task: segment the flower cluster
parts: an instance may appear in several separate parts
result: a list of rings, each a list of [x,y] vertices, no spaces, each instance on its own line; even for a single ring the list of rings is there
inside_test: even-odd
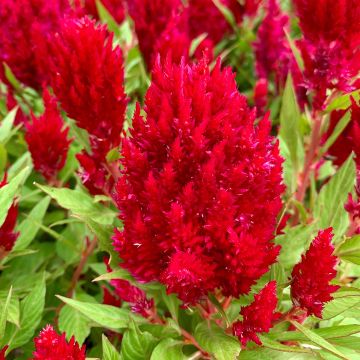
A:
[[[262,120],[258,126],[254,126],[255,112],[248,108],[245,97],[238,93],[233,74],[229,68],[221,69],[219,61],[212,72],[204,60],[195,65],[164,63],[157,62],[153,72],[153,81],[147,93],[145,107],[146,119],[141,118],[139,106],[134,116],[131,137],[124,139],[122,149],[123,174],[117,185],[117,200],[124,226],[124,231],[117,231],[114,237],[114,244],[124,262],[120,265],[126,268],[140,281],[159,280],[165,284],[169,292],[176,292],[185,303],[193,303],[216,288],[222,289],[223,294],[237,296],[248,293],[251,287],[268,269],[275,260],[279,251],[272,241],[276,225],[276,217],[282,205],[280,197],[283,191],[279,150],[269,135],[270,127],[268,119]]]
[[[243,346],[246,346],[248,341],[252,341],[261,346],[261,342],[257,334],[258,333],[268,332],[272,326],[274,321],[278,318],[280,314],[275,312],[277,305],[276,286],[276,282],[272,281],[265,286],[259,293],[255,295],[254,300],[250,305],[241,308],[240,314],[242,315],[243,319],[234,323],[233,326],[233,334],[238,337]]]
[[[336,275],[335,267],[338,260],[333,254],[334,248],[331,242],[333,237],[332,228],[320,231],[311,244],[307,252],[302,257],[300,262],[294,268],[292,272],[291,291],[292,299],[295,305],[300,307],[306,311],[308,316],[313,314],[321,319],[324,303],[333,299],[332,294],[340,287],[335,285],[328,284]],[[316,276],[314,276],[314,264],[316,264]]]
[[[65,334],[59,335],[57,334],[51,325],[47,325],[40,333],[38,337],[34,339],[35,347],[35,351],[33,355],[33,360],[85,360],[85,346],[80,347],[73,336],[69,342],[66,341]]]
[[[17,219],[18,213],[18,205],[14,202],[9,209],[6,217],[4,223],[0,227],[0,259],[10,251],[11,251],[15,243],[15,242],[19,235],[19,233],[14,231]],[[0,188],[3,188],[7,183],[7,176],[5,175],[3,180],[0,183]]]
[[[45,111],[43,115],[37,118],[32,113],[32,122],[26,123],[26,130],[25,139],[32,157],[35,169],[39,172],[49,181],[55,179],[58,173],[64,166],[71,141],[68,137],[69,128],[65,126],[58,109],[57,104],[55,99],[51,97],[48,91],[44,91],[44,99]]]

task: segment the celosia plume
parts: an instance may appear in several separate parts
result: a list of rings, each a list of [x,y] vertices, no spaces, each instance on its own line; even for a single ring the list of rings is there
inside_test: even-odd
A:
[[[41,90],[43,83],[48,81],[49,75],[49,70],[47,66],[49,59],[48,49],[50,36],[59,29],[60,25],[66,16],[71,16],[72,12],[68,0],[2,0],[0,8],[0,77],[5,80],[2,63],[5,62],[11,69],[17,78],[23,83],[36,89]]]
[[[241,308],[240,313],[242,315],[243,319],[234,323],[233,326],[233,334],[238,337],[242,345],[245,347],[248,341],[253,341],[259,345],[262,344],[257,334],[260,333],[267,333],[273,325],[273,321],[279,317],[279,313],[275,313],[277,305],[276,282],[272,281],[265,286],[259,293],[255,295],[254,300],[250,305]]]
[[[51,325],[47,325],[40,333],[38,337],[34,339],[35,349],[33,356],[33,360],[85,360],[86,357],[85,352],[85,344],[80,348],[79,344],[75,340],[73,336],[68,343],[65,337],[65,333],[61,335],[57,334]]]
[[[277,256],[279,249],[272,241],[276,225],[276,217],[281,207],[281,196],[283,189],[281,173],[282,169],[278,146],[269,135],[270,124],[267,118],[255,126],[255,112],[248,108],[245,97],[238,93],[233,74],[229,68],[221,69],[219,61],[211,73],[207,65],[207,60],[203,60],[196,65],[157,63],[153,72],[152,83],[147,93],[145,105],[146,118],[141,118],[139,106],[134,116],[131,137],[124,139],[122,149],[123,175],[117,185],[117,200],[125,230],[116,232],[114,243],[123,261],[121,265],[129,270],[138,280],[145,281],[159,280],[165,284],[169,292],[176,292],[185,303],[193,303],[216,288],[222,289],[224,294],[238,296],[249,292],[251,286],[266,272]]]
[[[302,255],[301,261],[294,268],[292,272],[291,289],[291,294],[294,305],[306,310],[308,315],[314,315],[321,318],[324,304],[333,299],[332,295],[340,286],[330,285],[329,282],[335,278],[337,273],[335,269],[337,262],[337,258],[333,255],[334,247],[331,242],[333,237],[332,228],[319,231],[306,253]]]
[[[33,121],[26,123],[26,131],[25,138],[34,163],[34,168],[44,176],[48,180],[54,180],[60,170],[64,167],[71,140],[68,139],[69,128],[65,126],[58,109],[56,100],[50,96],[49,92],[45,90],[44,97],[44,101],[45,109],[44,114],[39,117],[31,116]]]
[[[0,259],[9,252],[11,251],[15,243],[15,242],[19,235],[19,233],[14,231],[16,224],[18,213],[18,205],[14,202],[9,209],[6,217],[4,223],[0,227]],[[7,178],[6,173],[4,177],[0,184],[0,188],[4,187],[7,183]]]
[[[52,75],[52,84],[55,94],[60,101],[63,108],[67,113],[69,117],[75,119],[78,126],[88,131],[93,152],[104,158],[109,150],[119,145],[124,120],[127,101],[124,91],[123,82],[124,77],[122,52],[119,46],[113,47],[113,35],[109,34],[105,26],[96,24],[87,17],[80,20],[72,20],[65,22],[60,33],[53,39],[53,51],[51,71]]]

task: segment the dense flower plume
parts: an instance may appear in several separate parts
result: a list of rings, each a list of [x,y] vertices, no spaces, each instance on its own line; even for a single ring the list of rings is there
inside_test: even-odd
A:
[[[249,292],[250,288],[276,259],[279,249],[271,241],[275,230],[276,216],[281,207],[281,161],[277,145],[273,145],[267,118],[254,128],[255,112],[248,108],[245,98],[238,93],[233,74],[229,68],[222,70],[219,62],[211,73],[205,60],[196,65],[174,65],[167,62],[163,67],[158,63],[153,72],[153,81],[147,94],[145,107],[146,119],[142,118],[138,107],[133,120],[132,136],[123,141],[123,175],[118,184],[118,202],[125,229],[115,235],[115,245],[124,261],[121,265],[128,269],[138,280],[147,281],[159,279],[167,286],[169,291],[176,292],[185,303],[192,303],[215,288],[221,288],[224,294],[238,296]]]
[[[246,346],[248,341],[252,341],[260,345],[262,345],[257,333],[261,333],[268,332],[272,326],[273,321],[279,317],[279,313],[274,313],[277,306],[276,286],[276,282],[272,281],[265,286],[259,293],[255,295],[254,300],[250,305],[241,308],[240,313],[242,315],[243,319],[234,323],[233,326],[233,334],[238,337],[243,346]]]
[[[52,85],[55,93],[69,117],[74,119],[78,126],[88,131],[93,151],[100,155],[105,156],[109,150],[119,145],[120,139],[120,134],[122,130],[127,102],[123,86],[123,61],[121,49],[117,46],[113,48],[113,35],[109,34],[105,26],[96,24],[87,18],[79,20],[72,20],[65,22],[60,33],[53,40],[51,71],[52,75]]]
[[[303,57],[305,68],[305,76],[308,89],[315,91],[314,104],[314,108],[321,108],[325,102],[327,89],[336,89],[344,91],[348,91],[352,89],[352,79],[360,69],[360,53],[359,49],[360,41],[360,24],[358,20],[360,15],[360,3],[356,0],[343,0],[335,2],[331,0],[294,0],[304,38],[298,42]]]
[[[296,265],[292,271],[291,294],[294,304],[306,310],[308,315],[315,315],[321,319],[324,303],[333,299],[332,294],[340,287],[335,285],[328,284],[336,275],[335,267],[337,263],[337,258],[333,254],[334,248],[331,242],[333,237],[332,228],[320,231],[313,241],[308,251],[301,257],[301,262]],[[314,276],[314,264],[316,264],[316,276]]]
[[[71,15],[71,9],[68,0],[2,0],[0,8],[0,63],[5,62],[11,69],[17,78],[26,85],[33,87],[40,90],[44,82],[48,81],[49,73],[49,69],[47,68],[49,39],[52,33],[57,30],[65,17]],[[0,70],[0,75],[4,81],[4,76],[1,65]]]
[[[33,360],[85,360],[85,346],[80,347],[73,336],[69,342],[66,341],[65,334],[59,335],[57,334],[51,325],[47,325],[40,333],[38,337],[34,339],[35,347],[35,351],[33,355]]]
[[[32,120],[26,124],[26,131],[25,138],[34,163],[34,168],[44,176],[48,180],[54,180],[59,172],[64,166],[71,141],[68,137],[69,128],[65,126],[58,109],[58,107],[55,99],[51,97],[49,93],[45,90],[44,97],[45,113],[39,117],[31,116]]]
[[[18,213],[18,205],[14,202],[9,209],[6,217],[4,223],[0,227],[0,260],[7,252],[11,251],[15,243],[15,242],[19,235],[19,233],[15,231],[15,227],[17,219]],[[7,178],[6,173],[2,181],[0,181],[0,188],[4,187],[7,183]]]

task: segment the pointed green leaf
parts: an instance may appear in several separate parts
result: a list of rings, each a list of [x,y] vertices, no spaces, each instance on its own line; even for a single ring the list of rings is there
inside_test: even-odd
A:
[[[156,346],[151,355],[151,356],[150,360],[186,360],[187,358],[182,351],[184,344],[183,342],[174,340],[175,339],[164,339]]]
[[[1,309],[0,318],[0,338],[2,338],[4,336],[5,332],[6,323],[8,316],[8,311],[12,294],[12,287],[11,287],[3,307],[0,308]]]
[[[115,348],[110,342],[106,336],[104,335],[102,335],[102,341],[103,355],[102,360],[121,360],[120,355]]]

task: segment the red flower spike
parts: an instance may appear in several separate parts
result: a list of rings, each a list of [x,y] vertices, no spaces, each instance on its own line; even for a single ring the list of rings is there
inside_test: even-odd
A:
[[[57,30],[65,17],[73,15],[68,0],[2,0],[0,10],[0,63],[5,62],[11,69],[19,81],[40,91],[44,83],[48,81],[49,72],[48,65],[49,56],[48,49],[50,35]],[[0,78],[5,81],[5,76],[3,72],[3,66],[0,66]]]
[[[321,319],[324,303],[333,299],[331,294],[337,290],[339,286],[330,285],[329,282],[336,277],[336,273],[335,267],[338,260],[333,254],[334,248],[331,242],[333,237],[332,228],[324,230],[320,230],[307,251],[301,258],[301,262],[296,265],[292,271],[291,294],[294,304],[306,310],[308,315],[315,315]],[[316,264],[316,276],[314,276],[314,264]]]
[[[257,334],[258,333],[268,333],[274,321],[279,317],[279,313],[275,313],[278,300],[276,294],[276,282],[272,281],[265,286],[254,298],[254,300],[250,305],[241,308],[240,314],[242,315],[243,319],[234,323],[233,326],[233,334],[238,337],[241,344],[245,347],[248,341],[252,341],[259,345],[262,344]]]
[[[45,111],[43,115],[37,118],[32,114],[32,122],[28,122],[26,125],[26,130],[25,139],[26,141],[33,160],[35,169],[43,175],[47,180],[51,180],[55,179],[58,173],[63,167],[66,161],[67,155],[71,141],[68,137],[69,128],[65,126],[57,106],[56,100],[50,96],[49,91],[44,91],[44,99]]]
[[[118,146],[125,116],[127,100],[124,90],[123,83],[124,77],[122,52],[119,46],[113,47],[113,35],[109,34],[105,26],[98,25],[86,17],[80,20],[68,20],[63,26],[60,33],[53,38],[51,74],[54,92],[69,117],[75,119],[78,126],[88,131],[93,150],[104,159],[108,151]]]
[[[47,325],[40,333],[38,337],[34,339],[35,349],[33,360],[85,360],[86,357],[85,352],[85,344],[80,348],[79,344],[75,340],[73,336],[68,343],[66,340],[65,333],[58,335],[51,325]]]
[[[183,62],[179,65],[157,61],[152,76],[153,81],[147,93],[145,105],[146,120],[141,117],[139,105],[136,110],[130,137],[123,139],[122,154],[123,175],[116,186],[116,199],[125,230],[114,233],[114,244],[124,262],[119,265],[129,270],[140,281],[147,282],[158,279],[165,284],[169,292],[176,292],[184,303],[193,303],[210,291],[219,288],[226,295],[238,296],[249,292],[251,287],[267,270],[276,259],[279,249],[272,241],[276,225],[276,217],[281,208],[281,195],[284,189],[281,175],[282,169],[278,146],[269,135],[270,124],[267,118],[255,126],[255,112],[248,108],[245,96],[239,95],[231,68],[221,69],[219,61],[211,73],[205,59],[196,64],[187,65]]]
[[[5,354],[7,349],[8,349],[8,345],[7,345],[3,347],[0,352],[0,360],[6,360]]]
[[[19,235],[19,233],[14,231],[16,224],[18,213],[18,208],[17,204],[13,203],[9,209],[6,217],[4,223],[0,227],[0,259],[7,253],[11,251],[15,243],[15,242]],[[7,184],[7,175],[5,174],[4,179],[0,183],[0,189]]]

